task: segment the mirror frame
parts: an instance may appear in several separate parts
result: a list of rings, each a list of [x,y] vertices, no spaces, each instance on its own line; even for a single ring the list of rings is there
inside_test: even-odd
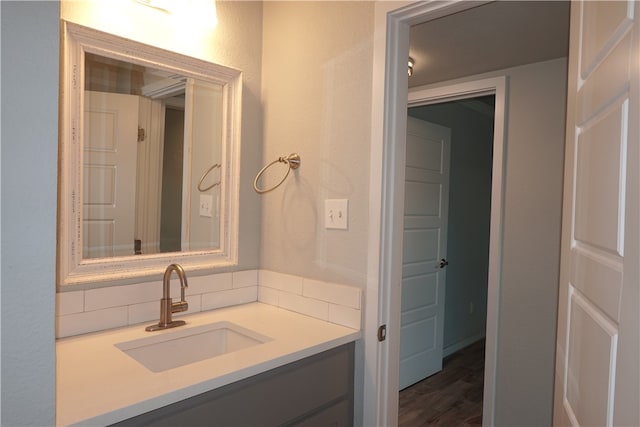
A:
[[[58,212],[58,265],[57,286],[100,284],[109,285],[131,283],[147,278],[157,279],[170,263],[179,263],[188,271],[214,271],[238,265],[238,232],[239,170],[242,87],[242,71],[147,45],[62,20],[63,51],[61,76],[59,153]],[[185,76],[223,85],[223,122],[221,180],[224,184],[221,189],[219,222],[220,230],[220,247],[215,249],[112,257],[108,258],[83,259],[82,241],[83,131],[84,71],[85,52],[121,60],[143,66],[176,72]],[[186,197],[191,197],[190,192],[186,192]]]

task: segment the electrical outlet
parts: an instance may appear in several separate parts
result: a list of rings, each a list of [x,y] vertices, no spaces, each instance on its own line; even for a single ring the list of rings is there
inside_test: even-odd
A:
[[[212,217],[213,199],[212,195],[202,194],[201,193],[199,203],[199,213],[201,217]]]
[[[342,229],[346,230],[348,227],[348,199],[327,199],[325,202],[325,213],[324,217],[325,221],[325,228],[330,229]]]

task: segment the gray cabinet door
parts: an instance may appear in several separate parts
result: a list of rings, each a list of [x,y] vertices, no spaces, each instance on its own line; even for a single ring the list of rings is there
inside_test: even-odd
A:
[[[311,426],[351,426],[353,422],[353,400],[354,344],[350,343],[246,379],[114,424],[118,426],[199,426],[280,426],[284,425]]]

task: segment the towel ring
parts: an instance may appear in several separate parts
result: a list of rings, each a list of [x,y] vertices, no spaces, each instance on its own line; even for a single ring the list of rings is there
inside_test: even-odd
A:
[[[222,166],[219,164],[214,164],[204,173],[200,179],[197,187],[199,191],[204,192],[209,190],[214,187],[218,185],[220,185],[220,181],[214,183],[208,187],[203,189],[202,184],[205,179],[210,172],[212,172],[215,168],[219,168]]]
[[[273,190],[280,186],[284,182],[288,176],[291,169],[295,169],[299,168],[301,161],[300,157],[297,153],[293,153],[286,157],[280,157],[267,165],[260,170],[256,176],[254,180],[254,189],[257,193],[262,194]],[[287,170],[285,174],[281,180],[277,184],[272,187],[268,189],[262,189],[258,188],[258,181],[264,172],[270,167],[277,163],[284,163],[288,165]]]

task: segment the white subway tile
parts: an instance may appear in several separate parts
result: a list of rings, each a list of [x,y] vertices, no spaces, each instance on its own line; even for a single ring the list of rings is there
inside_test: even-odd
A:
[[[328,320],[331,322],[354,329],[361,330],[361,311],[351,308],[339,305],[329,304],[329,316]]]
[[[257,286],[253,287],[248,287],[218,292],[203,294],[202,297],[202,310],[204,311],[224,307],[248,303],[257,301]]]
[[[233,284],[233,288],[239,288],[244,287],[257,286],[259,282],[258,281],[258,270],[248,270],[244,271],[232,272],[233,280],[232,278]]]
[[[314,280],[305,278],[303,281],[303,296],[353,308],[360,309],[361,291],[359,288],[331,283]]]
[[[188,277],[188,287],[186,290],[187,295],[201,294],[226,290],[232,289],[232,273],[221,273],[217,274],[202,276],[198,276]]]
[[[85,291],[85,311],[92,311],[106,308],[122,306],[155,300],[159,301],[162,297],[162,282],[146,282],[137,284],[121,286],[116,286],[93,289]]]
[[[160,311],[159,302],[149,302],[143,303],[135,304],[128,306],[128,321],[130,325],[131,325],[143,322],[147,322],[151,323],[159,321]]]
[[[64,292],[56,294],[57,309],[56,313],[58,317],[59,316],[76,313],[83,312],[84,310],[84,291],[75,291],[71,292]]]
[[[127,318],[128,314],[127,307],[117,307],[106,309],[86,312],[61,316],[57,318],[57,337],[59,338],[114,328],[127,325]]]
[[[328,303],[294,294],[281,291],[279,301],[279,306],[283,308],[326,321],[329,314]]]
[[[301,277],[279,273],[267,270],[260,270],[259,275],[259,282],[260,286],[265,286],[276,289],[282,290],[286,292],[302,295],[303,281]]]
[[[258,283],[260,287],[271,287],[271,281],[272,281],[275,274],[272,272],[268,270],[264,270],[260,269],[259,271],[258,269]]]
[[[279,274],[268,270],[259,270],[258,273],[259,287],[267,287],[275,289],[280,289],[278,288],[279,282]]]
[[[175,313],[173,317],[229,306],[258,301],[355,329],[361,329],[362,290],[355,287],[326,282],[265,270],[247,270],[238,272],[188,277],[189,285],[186,291],[189,310],[184,313]],[[162,280],[137,284],[61,293],[57,294],[57,337],[65,337],[133,324],[158,321],[162,291]],[[175,302],[180,298],[180,283],[174,274],[171,281],[171,296]]]
[[[258,301],[263,303],[268,304],[275,306],[279,306],[279,297],[280,291],[271,288],[260,286],[258,288]]]

